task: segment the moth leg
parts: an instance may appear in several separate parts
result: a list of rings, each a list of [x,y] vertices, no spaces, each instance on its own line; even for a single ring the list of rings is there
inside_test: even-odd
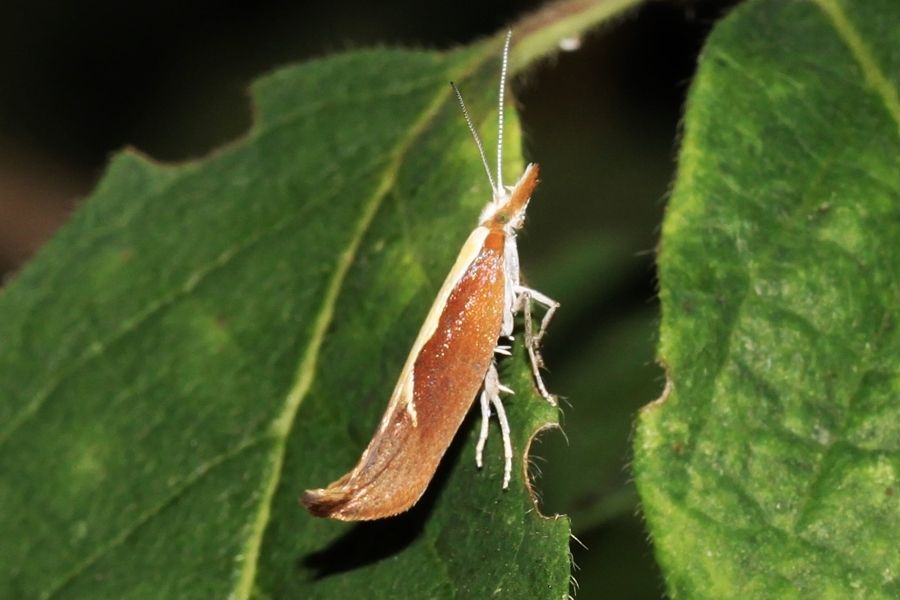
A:
[[[491,397],[499,394],[499,378],[493,360],[483,382],[483,389],[480,395],[481,423],[479,438],[476,447],[476,464],[479,469],[483,467],[483,452],[489,433],[489,428]]]
[[[476,463],[480,469],[483,464],[483,453],[489,430],[490,408],[493,404],[500,426],[503,440],[505,464],[504,473],[503,489],[507,489],[511,479],[513,453],[512,449],[510,425],[499,395],[500,391],[512,391],[500,384],[495,362],[492,361],[484,380],[484,388],[480,397],[482,419],[479,437],[476,447]]]
[[[516,286],[517,300],[516,312],[523,311],[525,326],[525,342],[537,388],[542,397],[553,406],[557,406],[556,400],[547,390],[540,373],[540,368],[544,367],[544,362],[539,350],[540,344],[545,334],[550,321],[561,304],[538,291],[522,286]],[[546,311],[537,334],[534,333],[531,312],[531,304],[532,300],[544,306]]]
[[[490,400],[496,411],[501,430],[504,448],[504,456],[505,460],[503,489],[507,489],[511,480],[512,462],[513,454],[511,438],[511,432],[509,422],[499,394]]]

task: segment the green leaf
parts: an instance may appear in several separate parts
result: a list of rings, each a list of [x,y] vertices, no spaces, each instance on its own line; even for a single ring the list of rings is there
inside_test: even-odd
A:
[[[671,597],[710,598],[740,597],[893,598],[900,596],[900,401],[898,310],[900,306],[900,138],[900,52],[900,4],[887,0],[758,1],[746,2],[716,28],[707,45],[689,100],[679,174],[665,222],[659,260],[662,309],[660,354],[669,369],[670,387],[663,399],[643,410],[635,444],[635,473],[647,518]]]
[[[555,412],[533,392],[521,347],[502,367],[502,376],[518,393],[507,402],[518,466],[510,491],[502,491],[503,452],[496,431],[489,442],[483,471],[474,466],[474,421],[468,420],[425,498],[407,515],[373,524],[351,525],[312,518],[297,502],[304,489],[325,485],[352,467],[372,434],[427,308],[491,191],[448,81],[458,82],[486,140],[495,140],[500,44],[495,40],[448,54],[387,50],[354,52],[278,71],[255,84],[256,124],[246,138],[195,164],[160,166],[128,151],[114,158],[103,181],[68,224],[4,290],[0,300],[0,386],[0,596],[9,598],[412,597],[564,597],[569,586],[568,522],[537,515],[524,480],[524,455],[534,429],[555,419]],[[507,114],[508,174],[522,167],[515,116]]]

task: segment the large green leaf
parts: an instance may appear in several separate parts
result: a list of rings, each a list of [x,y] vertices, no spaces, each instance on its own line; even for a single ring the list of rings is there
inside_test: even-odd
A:
[[[246,138],[200,162],[175,166],[156,165],[131,152],[115,157],[103,181],[54,240],[5,288],[0,299],[0,387],[0,596],[7,598],[286,597],[564,597],[569,586],[568,523],[536,514],[524,480],[523,460],[530,436],[556,413],[533,393],[520,347],[501,373],[517,393],[508,403],[518,467],[510,491],[502,491],[502,451],[497,434],[489,441],[484,470],[475,469],[473,423],[469,420],[425,498],[407,515],[373,524],[351,525],[312,518],[296,501],[305,488],[323,486],[352,467],[375,428],[421,320],[491,191],[448,82],[458,81],[487,141],[495,138],[500,38],[449,54],[386,50],[354,52],[276,72],[255,84],[256,124]],[[522,169],[515,119],[507,128],[508,174]]]
[[[669,393],[642,413],[636,442],[636,477],[654,542],[673,597],[710,598],[738,597],[893,598],[900,596],[900,352],[900,137],[900,4],[892,0],[824,0],[801,2],[758,0],[741,5],[711,36],[690,94],[678,177],[664,227],[659,261],[663,318],[659,353],[669,369]]]

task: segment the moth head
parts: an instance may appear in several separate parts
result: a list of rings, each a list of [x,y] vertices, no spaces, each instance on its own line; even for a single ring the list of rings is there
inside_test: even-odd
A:
[[[527,206],[534,189],[538,182],[539,166],[533,163],[527,166],[522,176],[514,186],[499,189],[495,189],[493,199],[484,209],[479,220],[479,225],[485,226],[492,229],[501,229],[509,235],[513,235],[523,225]]]

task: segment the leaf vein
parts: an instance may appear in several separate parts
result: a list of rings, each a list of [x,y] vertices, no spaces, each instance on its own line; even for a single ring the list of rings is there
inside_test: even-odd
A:
[[[878,64],[870,48],[865,42],[861,34],[836,0],[816,0],[816,2],[830,20],[838,36],[848,48],[861,68],[865,77],[865,81],[876,95],[880,97],[887,111],[897,127],[900,137],[900,99],[896,88],[886,76]]]
[[[337,196],[341,191],[337,188],[323,195],[320,199],[307,203],[302,211],[287,215],[272,225],[255,232],[244,240],[228,248],[207,264],[199,267],[185,276],[182,283],[148,304],[143,309],[136,312],[128,319],[123,320],[119,327],[103,339],[94,340],[72,363],[59,369],[56,373],[48,377],[47,383],[35,393],[31,400],[0,430],[0,448],[2,448],[23,425],[36,416],[44,404],[58,387],[69,377],[103,355],[113,343],[124,338],[136,330],[144,323],[182,298],[189,296],[201,283],[220,269],[225,267],[244,252],[248,251],[269,236],[278,233],[301,218],[304,213],[316,205]],[[381,163],[375,163],[363,168],[359,172],[364,172],[379,167]],[[153,195],[162,195],[163,191],[158,191]],[[169,184],[175,185],[177,178]]]
[[[81,574],[113,550],[121,546],[141,528],[190,490],[192,486],[199,482],[216,468],[258,445],[270,436],[263,435],[249,438],[229,451],[213,457],[197,467],[186,477],[181,480],[181,485],[174,486],[172,492],[166,496],[162,500],[145,511],[128,527],[89,554],[78,564],[62,577],[60,581],[40,596],[48,600],[60,594]]]

